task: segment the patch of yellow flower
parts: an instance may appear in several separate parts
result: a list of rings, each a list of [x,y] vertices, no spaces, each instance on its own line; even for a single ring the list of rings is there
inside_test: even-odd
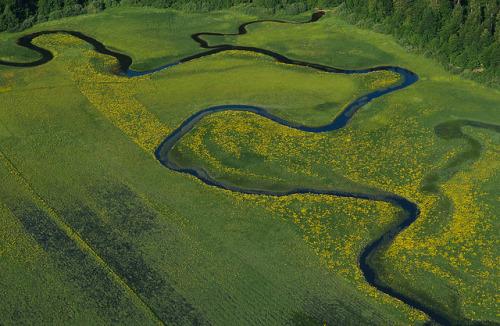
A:
[[[0,92],[7,92],[11,90],[14,85],[14,83],[12,79],[13,76],[14,78],[14,73],[12,72],[7,72],[0,74]]]
[[[118,65],[115,58],[98,53],[90,49],[78,48],[78,56],[67,58],[67,67],[74,81],[81,91],[96,108],[107,118],[129,136],[146,151],[153,154],[155,150],[168,134],[170,130],[162,123],[145,107],[134,97],[137,93],[153,89],[149,82],[149,76],[130,78],[120,77],[106,72],[106,70]],[[66,34],[52,34],[41,36],[35,39],[35,44],[49,49],[61,57],[58,51],[65,53],[66,49],[88,44],[79,39]]]
[[[255,175],[254,166],[246,164],[233,171],[230,166],[222,167],[217,153],[225,153],[225,162],[229,154],[231,160],[237,160],[244,156],[260,157],[260,161],[279,164],[280,175],[259,175],[260,179],[272,177],[277,181],[292,180],[301,175],[314,178],[325,178],[324,173],[320,173],[326,166],[334,174],[340,174],[353,181],[388,190],[410,198],[416,198],[421,180],[431,168],[420,162],[421,158],[414,153],[425,154],[425,149],[433,145],[433,138],[429,137],[430,131],[425,130],[417,135],[418,139],[410,146],[408,138],[402,136],[391,138],[392,144],[377,144],[372,140],[378,131],[371,134],[356,132],[349,128],[345,128],[334,133],[313,133],[301,131],[279,125],[267,119],[248,112],[225,111],[205,118],[196,129],[192,132],[179,144],[179,148],[188,147],[183,150],[192,158],[198,157],[198,162],[205,166],[207,157],[211,156],[211,166],[206,166],[208,171],[213,168],[240,175]],[[411,151],[398,153],[393,150],[396,143],[399,148],[407,146]],[[408,119],[404,123],[410,128],[415,125]],[[398,160],[393,160],[396,152]],[[205,158],[200,157],[202,151]],[[397,121],[392,123],[395,127]]]
[[[496,211],[486,202],[482,198],[491,194],[481,190],[481,185],[486,181],[497,177],[500,170],[500,144],[492,142],[494,138],[486,133],[471,129],[475,137],[479,137],[485,148],[479,160],[470,167],[471,171],[461,171],[452,179],[443,185],[443,191],[453,202],[453,215],[444,228],[443,234],[440,240],[442,245],[448,244],[447,250],[443,255],[456,271],[467,270],[467,276],[459,280],[459,291],[464,300],[464,311],[471,318],[481,319],[480,316],[486,319],[495,311],[500,311],[500,293],[497,288],[500,283],[500,245],[498,221],[498,207]]]
[[[384,259],[391,263],[391,269],[399,275],[415,275],[416,279],[430,275],[436,278],[435,286],[453,290],[458,296],[462,308],[468,318],[488,320],[492,317],[491,313],[500,309],[500,294],[497,289],[500,279],[500,240],[497,236],[499,231],[494,207],[483,199],[492,194],[480,189],[482,185],[489,180],[498,179],[498,171],[500,171],[500,145],[494,143],[494,137],[471,127],[468,132],[479,138],[485,147],[479,159],[466,169],[459,172],[450,180],[441,185],[444,196],[419,194],[416,198],[422,210],[420,218],[412,227],[398,236],[384,255]],[[445,162],[453,159],[465,149],[461,146],[451,150],[444,158]],[[450,211],[443,210],[442,205],[448,199],[452,205]],[[438,221],[440,227],[433,226],[433,221]]]
[[[383,89],[395,84],[403,80],[400,74],[390,71],[376,71],[369,73],[363,75],[362,84],[365,87],[370,90]]]
[[[228,111],[224,111],[205,118],[211,125],[203,124],[196,128],[196,132],[191,132],[182,139],[181,146],[176,146],[181,152],[198,161],[202,161],[206,169],[212,172],[221,175],[229,175],[250,177],[253,180],[260,180],[266,182],[273,181],[271,182],[284,181],[278,177],[258,174],[244,169],[237,169],[226,164],[224,164],[212,154],[212,150],[207,147],[205,140],[213,141],[216,145],[221,147],[223,152],[236,159],[240,159],[242,155],[242,146],[234,141],[229,137],[227,133],[230,129],[221,127],[227,119],[218,119],[222,114],[225,118],[234,119],[230,121],[238,126],[239,132],[250,132],[251,130],[248,125],[243,123],[244,119],[241,115],[247,115],[254,116],[253,114],[247,113]]]

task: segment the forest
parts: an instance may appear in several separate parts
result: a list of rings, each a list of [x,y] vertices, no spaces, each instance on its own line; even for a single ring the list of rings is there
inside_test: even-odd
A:
[[[255,0],[251,1],[235,0],[209,0],[201,1],[177,0],[0,0],[0,31],[7,30],[11,31],[24,30],[35,24],[49,20],[89,13],[98,13],[106,8],[119,5],[132,6],[151,6],[159,8],[170,8],[182,10],[186,12],[205,12],[237,6],[256,15],[294,15],[315,8],[330,8],[337,7],[337,12],[352,23],[357,23],[361,27],[372,28],[376,31],[395,35],[400,42],[411,50],[415,49],[438,60],[448,69],[455,73],[461,73],[467,77],[497,85],[500,78],[500,18],[498,14],[500,6],[499,0],[319,0]]]

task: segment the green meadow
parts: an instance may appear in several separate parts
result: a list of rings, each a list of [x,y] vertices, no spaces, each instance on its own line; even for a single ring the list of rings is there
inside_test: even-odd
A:
[[[368,285],[357,265],[361,250],[402,218],[400,209],[387,203],[319,195],[298,195],[278,197],[239,194],[205,185],[195,178],[163,167],[152,155],[163,139],[191,115],[210,106],[239,104],[259,106],[284,119],[313,126],[328,124],[345,105],[362,95],[399,82],[395,74],[384,72],[354,75],[320,73],[314,69],[281,64],[268,57],[249,52],[228,51],[195,60],[146,76],[128,79],[109,74],[115,60],[95,53],[90,46],[66,34],[40,36],[33,42],[56,53],[53,61],[33,68],[0,67],[0,325],[38,324],[309,325],[425,325],[429,317]],[[499,217],[500,148],[498,131],[464,125],[464,137],[452,137],[452,131],[434,132],[439,123],[464,119],[500,125],[500,92],[451,75],[434,61],[405,51],[391,37],[360,29],[339,20],[332,11],[317,22],[302,25],[267,23],[249,25],[247,35],[205,37],[212,45],[224,43],[263,48],[292,58],[347,69],[361,69],[382,65],[397,65],[419,74],[419,82],[375,100],[359,111],[346,127],[338,131],[316,134],[296,131],[250,113],[224,112],[207,116],[173,148],[172,158],[180,165],[203,167],[214,179],[254,189],[287,189],[300,186],[380,194],[395,193],[415,202],[421,208],[421,217],[374,258],[384,283],[443,312],[459,326],[465,319],[499,324]],[[205,14],[188,14],[170,10],[117,7],[103,12],[40,24],[22,33],[0,33],[0,60],[29,61],[37,58],[36,54],[14,45],[14,40],[23,34],[43,30],[64,29],[80,31],[133,58],[132,70],[151,69],[203,51],[189,36],[198,32],[234,33],[242,22],[266,18],[246,15],[235,9]],[[286,20],[306,21],[306,14]]]

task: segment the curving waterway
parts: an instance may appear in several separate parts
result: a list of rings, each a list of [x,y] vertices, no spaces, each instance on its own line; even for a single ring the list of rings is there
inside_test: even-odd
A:
[[[222,44],[211,46],[203,39],[203,35],[215,35],[222,36],[247,34],[246,25],[264,22],[299,24],[315,22],[323,16],[324,12],[316,12],[305,22],[289,22],[278,20],[261,20],[244,23],[238,27],[238,33],[196,33],[191,36],[201,47],[208,50],[155,69],[141,72],[131,70],[132,58],[121,53],[109,50],[100,42],[82,33],[68,30],[59,30],[43,31],[23,36],[16,40],[17,44],[40,53],[40,58],[30,62],[10,62],[0,60],[0,65],[23,67],[32,67],[44,64],[53,59],[53,54],[47,50],[32,44],[32,40],[40,35],[58,33],[66,33],[92,44],[97,52],[115,57],[119,61],[120,75],[126,77],[133,77],[149,74],[200,58],[224,51],[232,50],[249,51],[263,54],[271,57],[282,63],[304,66],[330,73],[353,74],[362,74],[375,71],[391,71],[401,75],[402,82],[382,90],[378,90],[360,97],[347,106],[333,121],[323,126],[311,127],[287,121],[270,113],[265,108],[243,105],[226,105],[208,108],[198,112],[187,119],[163,141],[154,154],[159,162],[171,170],[192,175],[208,185],[240,193],[273,196],[286,196],[294,194],[317,194],[364,199],[385,202],[398,206],[406,213],[404,219],[388,229],[380,236],[363,249],[359,257],[359,266],[367,282],[379,290],[428,315],[433,321],[443,325],[456,325],[457,320],[436,309],[431,305],[402,293],[381,281],[375,268],[372,263],[373,256],[385,246],[391,243],[402,231],[410,226],[420,215],[419,207],[411,201],[396,194],[379,194],[310,188],[306,186],[282,191],[273,191],[245,188],[214,180],[207,171],[200,167],[189,169],[178,166],[169,155],[174,146],[204,118],[215,113],[225,111],[244,111],[256,114],[288,127],[312,133],[333,131],[343,128],[355,114],[359,110],[373,99],[407,87],[418,81],[418,76],[407,69],[393,66],[382,66],[359,70],[346,70],[325,65],[292,59],[275,52],[259,48]],[[459,128],[468,125],[499,131],[499,126],[470,121],[463,121],[454,127]],[[436,134],[441,137],[439,130],[443,129],[443,124],[436,127]],[[456,137],[466,137],[459,131],[455,130]],[[444,132],[442,138],[449,137]],[[466,320],[467,325],[472,321]]]

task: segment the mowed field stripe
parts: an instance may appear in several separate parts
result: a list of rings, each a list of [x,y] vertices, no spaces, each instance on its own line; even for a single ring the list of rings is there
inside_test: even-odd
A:
[[[97,253],[95,250],[66,224],[63,218],[58,215],[54,210],[39,194],[26,179],[21,172],[4,153],[0,148],[0,161],[6,166],[12,176],[13,175],[21,186],[30,192],[35,202],[41,205],[44,211],[57,226],[68,237],[76,243],[84,253],[98,261],[99,265],[102,266],[107,273],[112,276],[117,283],[139,301],[138,301],[143,308],[150,313],[151,319],[156,319],[159,325],[165,325],[154,310],[114,271]]]

